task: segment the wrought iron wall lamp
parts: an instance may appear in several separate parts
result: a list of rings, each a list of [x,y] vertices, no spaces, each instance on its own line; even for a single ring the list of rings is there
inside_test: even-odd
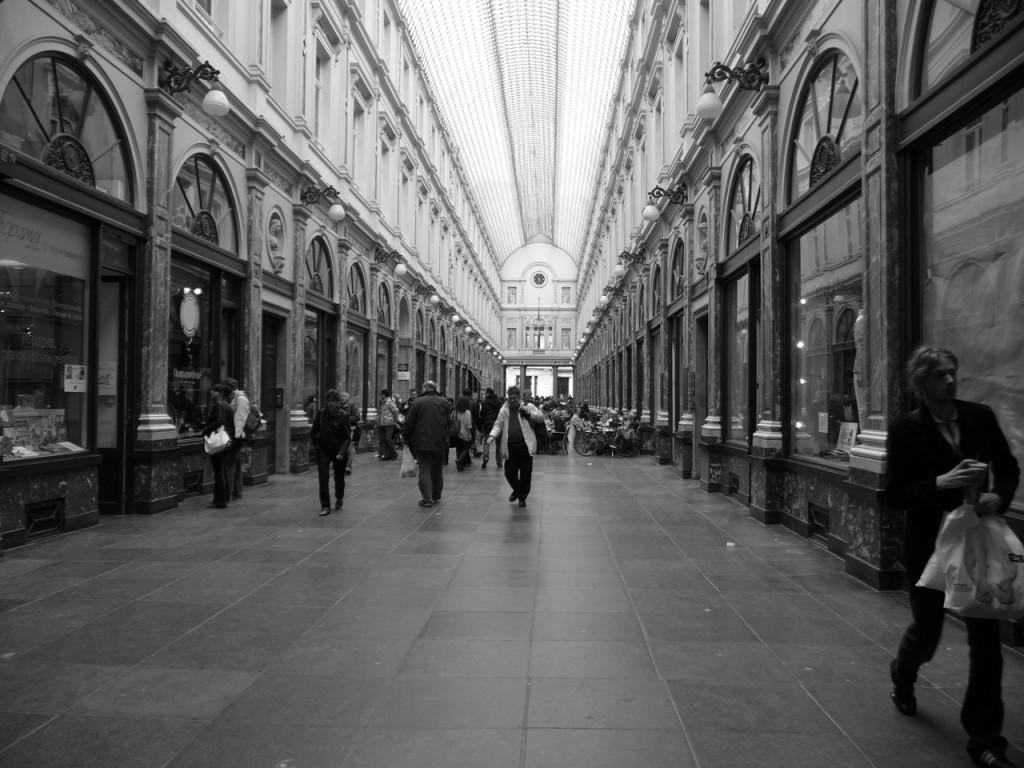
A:
[[[211,81],[211,85],[201,104],[204,112],[212,116],[224,116],[230,111],[230,104],[218,81],[219,71],[212,66],[209,61],[205,61],[195,67],[188,66],[178,67],[168,60],[165,64],[160,77],[160,86],[171,95],[185,91],[191,91],[192,81],[201,80]]]
[[[345,211],[344,206],[336,199],[341,195],[333,186],[329,186],[322,188],[308,187],[302,190],[300,198],[305,205],[312,206],[318,204],[321,199],[331,200],[333,203],[328,211],[328,217],[335,221],[341,221],[345,216]]]

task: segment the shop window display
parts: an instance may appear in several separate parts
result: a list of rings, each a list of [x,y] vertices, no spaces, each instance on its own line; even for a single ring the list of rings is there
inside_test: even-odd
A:
[[[1024,386],[1021,382],[1020,363],[1024,349],[1019,328],[1024,327],[1024,301],[1020,298],[1024,277],[1024,184],[1024,91],[1019,91],[982,114],[975,116],[924,152],[921,163],[922,207],[922,341],[926,344],[947,347],[958,355],[960,367],[958,398],[983,402],[993,408],[1016,456],[1024,456]]]
[[[171,288],[168,373],[169,377],[168,409],[181,437],[195,437],[201,433],[205,420],[205,411],[211,385],[215,382],[213,366],[213,338],[211,334],[212,301],[211,282],[207,270],[185,263],[174,263],[171,272]]]
[[[725,379],[723,408],[726,418],[723,425],[726,440],[746,443],[749,430],[748,402],[749,398],[749,334],[751,330],[751,316],[749,304],[749,275],[745,274],[727,284],[725,294],[725,329],[724,338],[726,362],[724,373]]]
[[[54,216],[10,197],[0,196],[0,319],[0,455],[3,461],[47,457],[81,451],[91,446],[88,431],[91,381],[86,346],[88,327],[90,231],[86,226]]]
[[[854,336],[856,319],[863,307],[863,284],[864,256],[861,234],[863,225],[861,203],[857,198],[789,244],[790,305],[790,367],[794,379],[791,398],[790,453],[832,463],[847,462],[859,428],[859,410],[866,405],[857,401],[858,393],[854,386],[854,371],[858,369],[857,352]]]

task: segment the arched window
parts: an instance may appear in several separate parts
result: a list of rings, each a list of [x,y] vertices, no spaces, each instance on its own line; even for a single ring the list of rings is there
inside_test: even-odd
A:
[[[238,242],[238,233],[235,210],[226,177],[210,157],[204,154],[196,154],[187,159],[178,173],[173,190],[172,213],[173,225],[228,251],[237,252]]]
[[[673,301],[683,295],[685,287],[685,253],[682,241],[678,241],[674,249],[671,266],[671,282],[669,286],[669,296]]]
[[[377,318],[379,323],[390,328],[392,324],[392,306],[390,294],[386,284],[382,282],[378,285],[377,300]]]
[[[333,271],[330,254],[326,243],[322,238],[316,237],[311,242],[306,252],[305,259],[306,281],[307,289],[329,299],[334,299],[334,286]]]
[[[998,0],[982,0],[967,4],[961,0],[933,0],[922,49],[916,95],[921,95],[946,79],[976,52],[999,34],[1024,12],[1024,5],[1020,2],[1002,2]]]
[[[0,136],[5,144],[81,182],[128,203],[135,202],[128,148],[124,131],[103,91],[89,72],[75,60],[58,54],[45,54],[29,60],[15,72],[0,101]]]
[[[760,175],[753,159],[750,155],[744,155],[740,160],[734,181],[727,213],[728,220],[727,229],[728,242],[726,251],[731,252],[744,245],[759,233],[758,215],[761,205],[761,194]]]
[[[346,288],[350,311],[366,314],[368,310],[366,284],[361,270],[358,264],[354,264],[349,271],[348,279]]]
[[[795,200],[811,189],[846,159],[852,156],[859,144],[862,131],[862,110],[857,77],[849,58],[838,52],[832,52],[819,62],[804,91],[791,154],[789,182],[790,200]]]
[[[423,342],[424,340],[424,318],[421,310],[417,310],[415,318],[415,328],[414,337],[416,341]]]
[[[661,282],[662,278],[661,270],[660,266],[655,266],[652,275],[651,289],[652,301],[652,308],[651,306],[652,315],[657,315],[661,312],[664,302]]]

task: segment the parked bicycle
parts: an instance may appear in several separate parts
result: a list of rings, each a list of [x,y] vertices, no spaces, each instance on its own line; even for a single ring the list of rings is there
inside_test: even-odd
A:
[[[579,455],[588,456],[606,452],[613,456],[633,457],[639,453],[639,444],[636,430],[628,426],[610,429],[587,425],[582,428],[578,428],[573,442],[574,449]]]

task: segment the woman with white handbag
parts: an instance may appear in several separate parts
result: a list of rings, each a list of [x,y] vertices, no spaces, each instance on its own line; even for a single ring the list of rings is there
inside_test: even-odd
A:
[[[214,477],[214,488],[213,501],[208,507],[221,509],[226,508],[229,497],[229,479],[227,475],[226,450],[234,436],[234,424],[233,411],[227,400],[228,387],[221,383],[211,386],[211,400],[206,423],[203,430],[206,451],[209,455]]]

